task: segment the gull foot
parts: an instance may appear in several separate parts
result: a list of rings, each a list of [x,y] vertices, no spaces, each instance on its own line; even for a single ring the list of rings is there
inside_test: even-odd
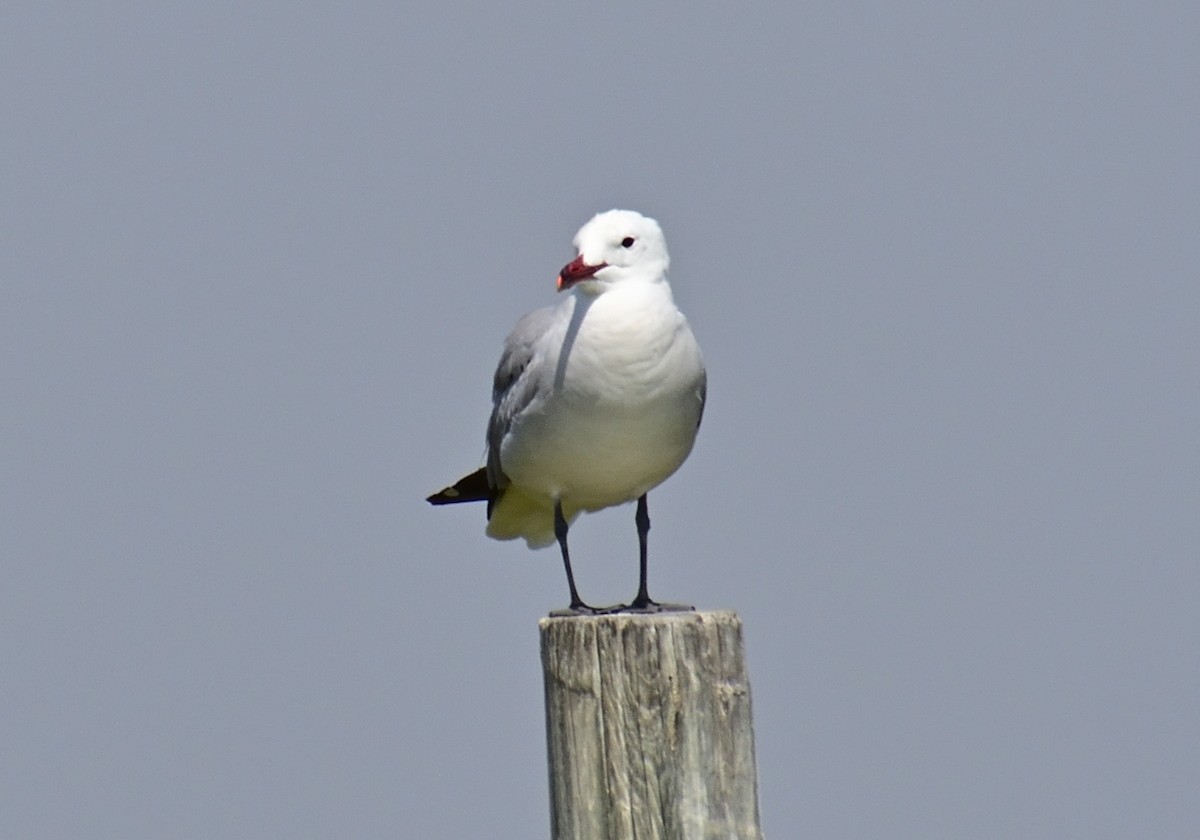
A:
[[[628,605],[620,604],[602,607],[595,607],[581,602],[577,604],[573,604],[565,608],[552,610],[549,614],[550,617],[575,617],[608,615],[620,613],[629,610]]]
[[[659,603],[648,598],[643,600],[637,599],[628,606],[623,608],[620,612],[632,614],[657,614],[671,612],[692,612],[696,610],[694,606],[672,603]]]

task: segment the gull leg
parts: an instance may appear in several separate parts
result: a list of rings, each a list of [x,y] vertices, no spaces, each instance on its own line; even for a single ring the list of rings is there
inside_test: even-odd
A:
[[[568,609],[571,611],[593,613],[597,611],[582,601],[577,591],[570,560],[567,539],[568,525],[562,511],[561,501],[555,499],[554,510],[554,532],[560,547],[570,592],[570,604]]]
[[[630,605],[631,609],[650,609],[659,605],[651,599],[648,593],[648,579],[647,540],[650,527],[650,521],[648,513],[647,494],[643,494],[638,500],[635,518],[639,541],[639,587],[637,595]]]
[[[635,518],[639,540],[639,587],[637,595],[629,607],[631,611],[654,612],[693,611],[694,607],[688,605],[659,603],[651,599],[648,592],[648,582],[647,539],[650,528],[650,521],[648,511],[647,494],[643,494],[638,500]]]

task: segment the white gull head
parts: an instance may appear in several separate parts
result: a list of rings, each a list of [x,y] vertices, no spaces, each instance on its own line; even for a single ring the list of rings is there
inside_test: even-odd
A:
[[[579,230],[573,240],[578,256],[562,270],[557,281],[560,292],[576,287],[582,291],[597,294],[613,283],[635,278],[645,281],[656,281],[664,278],[670,262],[662,230],[655,220],[630,210],[610,210],[596,215]]]

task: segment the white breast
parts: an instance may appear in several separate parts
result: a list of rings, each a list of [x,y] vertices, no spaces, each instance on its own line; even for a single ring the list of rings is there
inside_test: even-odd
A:
[[[559,499],[576,509],[593,510],[633,500],[671,476],[691,451],[701,411],[704,371],[700,351],[682,314],[675,308],[666,282],[622,284],[598,296],[575,295],[571,324],[546,336],[544,363],[555,370],[553,387],[514,424],[501,447],[501,464],[514,486]]]

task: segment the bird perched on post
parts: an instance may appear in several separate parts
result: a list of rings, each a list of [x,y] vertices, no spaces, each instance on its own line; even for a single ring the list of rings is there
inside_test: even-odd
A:
[[[691,453],[706,399],[706,375],[700,351],[683,314],[676,308],[666,276],[669,260],[662,230],[655,220],[629,210],[613,210],[593,216],[575,235],[576,257],[560,272],[556,285],[564,297],[558,304],[526,314],[507,337],[493,383],[493,408],[487,428],[487,465],[428,498],[433,505],[487,501],[487,535],[500,540],[523,538],[531,549],[558,543],[570,589],[570,612],[588,614],[626,609],[652,611],[667,608],[649,598],[647,580],[648,492],[673,474]],[[635,500],[639,553],[639,588],[631,604],[599,609],[582,602],[575,584],[567,542],[568,526],[581,511],[594,511]]]

